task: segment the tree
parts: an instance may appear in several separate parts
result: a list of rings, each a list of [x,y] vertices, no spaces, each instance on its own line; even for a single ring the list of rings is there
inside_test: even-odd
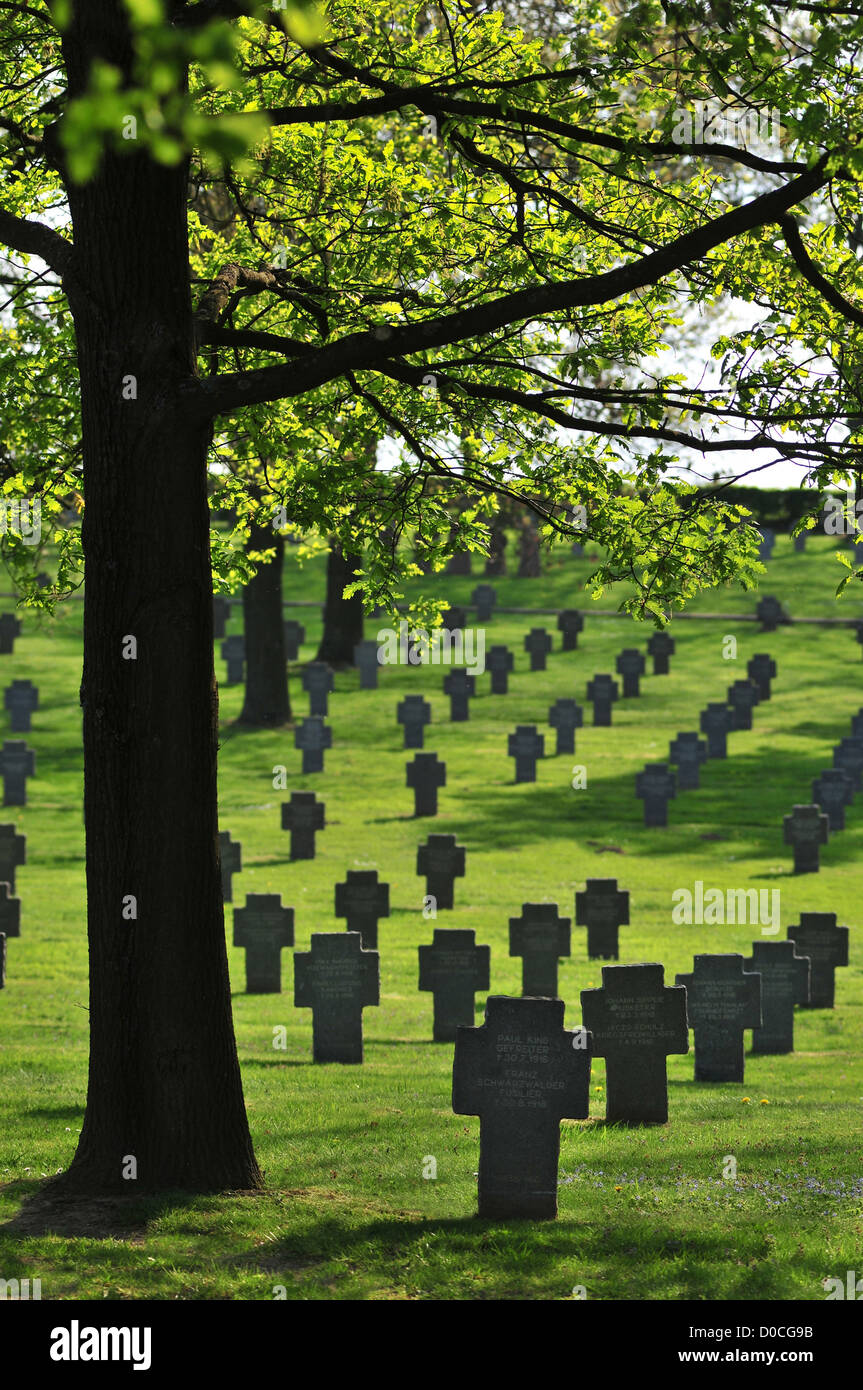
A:
[[[4,350],[0,368],[13,403],[44,382],[78,376],[62,408],[75,456],[32,462],[33,445],[53,429],[45,404],[30,427],[13,405],[9,481],[49,496],[82,484],[85,591],[83,702],[92,1043],[86,1118],[66,1189],[123,1192],[126,1155],[137,1157],[139,1189],[250,1187],[260,1181],[248,1131],[231,1020],[217,846],[217,704],[212,655],[212,569],[221,579],[239,562],[229,546],[209,539],[208,467],[247,448],[268,462],[261,514],[282,502],[297,527],[313,526],[364,558],[365,601],[394,603],[410,556],[380,539],[386,527],[416,529],[434,557],[445,558],[448,506],[465,495],[462,532],[484,546],[498,495],[531,504],[549,534],[570,535],[568,509],[589,501],[589,535],[609,549],[595,584],[626,576],[638,587],[630,607],[660,620],[702,585],[754,574],[752,532],[716,492],[687,507],[667,470],[682,450],[800,459],[815,482],[842,475],[861,444],[830,441],[832,422],[860,412],[857,265],[841,247],[856,209],[860,158],[851,139],[862,91],[850,55],[862,29],[858,12],[808,13],[805,49],[771,21],[785,6],[747,3],[724,28],[691,5],[640,4],[618,16],[582,0],[575,36],[541,45],[505,28],[502,14],[441,3],[418,15],[398,0],[332,0],[325,30],[295,4],[283,12],[229,0],[57,0],[4,6],[0,12],[0,240],[12,251],[13,313],[36,355]],[[724,294],[764,308],[760,321],[715,343],[722,372],[715,386],[655,367],[682,313]],[[701,137],[679,140],[675,112],[707,98],[781,110],[787,147],[771,158]],[[387,480],[338,453],[343,430],[378,423],[403,449]],[[201,186],[227,190],[239,213],[230,249],[202,246],[194,199]],[[42,323],[42,275],[59,301],[55,334]],[[27,557],[12,544],[9,559],[23,574]],[[239,473],[227,486],[248,497]]]

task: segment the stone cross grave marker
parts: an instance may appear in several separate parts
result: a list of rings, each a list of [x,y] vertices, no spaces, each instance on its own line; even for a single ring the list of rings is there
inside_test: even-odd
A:
[[[26,864],[26,836],[17,832],[16,826],[12,823],[0,824],[0,881],[6,881],[10,886],[11,893],[15,891],[15,869]]]
[[[850,779],[855,790],[860,790],[863,777],[863,738],[851,737],[844,737],[833,750],[833,765],[846,773]]]
[[[20,924],[21,904],[20,899],[13,896],[9,884],[4,881],[0,881],[0,932],[4,933],[6,937],[20,937]]]
[[[333,1062],[359,1064],[363,1062],[363,1008],[379,1004],[380,959],[378,951],[363,951],[360,932],[311,933],[311,951],[294,953],[294,1002],[296,1007],[312,1008],[313,1014],[313,1059],[315,1063]]]
[[[245,641],[243,636],[239,634],[234,634],[224,639],[221,646],[221,655],[227,664],[227,670],[226,685],[232,685],[242,683],[244,670],[245,656]]]
[[[5,934],[0,933],[0,989],[4,989],[6,982],[6,967],[7,955],[6,938]]]
[[[852,716],[851,724],[852,728],[852,735],[858,738],[863,737],[863,709],[862,709]]]
[[[752,711],[759,700],[758,690],[754,683],[748,679],[735,681],[727,690],[728,703],[732,713],[732,730],[748,730],[752,728]]]
[[[700,784],[700,765],[706,761],[708,754],[706,742],[700,738],[698,732],[679,732],[669,746],[669,761],[677,766],[677,777],[679,790],[697,789]]]
[[[454,902],[454,881],[456,877],[463,877],[465,873],[465,848],[457,844],[455,834],[430,834],[425,844],[418,846],[416,874],[426,877],[426,896],[433,898],[436,909],[452,909]]]
[[[27,805],[27,778],[35,774],[35,753],[27,747],[26,742],[22,740],[6,740],[0,750],[0,774],[3,778],[4,788],[4,805]]]
[[[460,606],[451,606],[442,613],[442,628],[452,632],[462,630],[465,628],[467,621],[467,612],[465,608]]]
[[[316,847],[315,833],[325,827],[325,805],[317,801],[316,793],[308,791],[292,791],[289,802],[283,802],[281,806],[281,829],[290,831],[290,860],[314,859]]]
[[[435,928],[432,943],[419,945],[419,990],[433,992],[433,1041],[438,1042],[454,1042],[458,1027],[473,1025],[476,992],[486,992],[490,987],[490,946],[475,944],[475,930]]]
[[[28,680],[15,680],[5,691],[4,703],[10,715],[10,731],[15,732],[29,732],[31,727],[31,713],[38,708],[39,698],[38,688]]]
[[[550,633],[542,628],[532,628],[524,639],[524,648],[529,655],[531,671],[540,671],[546,669],[546,659],[548,654],[552,649],[552,639]]]
[[[847,926],[837,926],[835,913],[802,912],[799,924],[788,927],[787,936],[794,944],[798,954],[808,957],[811,963],[809,999],[805,1007],[816,1008],[833,1008],[835,996],[835,968],[848,966],[849,960],[849,930]]]
[[[328,664],[321,662],[313,662],[306,666],[303,671],[301,680],[304,691],[308,693],[310,702],[309,711],[311,716],[326,717],[328,713],[328,694],[334,690],[334,673]]]
[[[605,727],[612,725],[612,705],[619,697],[619,688],[613,677],[607,674],[596,674],[587,686],[587,700],[593,704],[593,725]]]
[[[445,573],[448,575],[463,576],[471,574],[471,553],[468,551],[456,551],[451,556],[447,564]]]
[[[219,837],[223,902],[232,902],[232,875],[241,871],[242,865],[241,843],[232,841],[230,831],[221,831]]]
[[[414,790],[415,804],[414,817],[435,816],[438,811],[438,789],[446,784],[446,767],[435,752],[418,752],[406,767],[406,784]]]
[[[775,661],[767,653],[757,653],[749,661],[747,665],[747,672],[750,679],[756,686],[760,700],[769,700],[771,696],[771,680],[776,677],[777,669]]]
[[[557,903],[524,903],[520,917],[514,917],[509,919],[509,955],[522,957],[522,992],[523,996],[558,997],[558,959],[571,954],[571,919],[559,917]]]
[[[573,558],[583,558],[584,552],[583,544],[579,542],[573,542],[571,546],[571,554]]]
[[[234,908],[233,945],[246,950],[246,994],[281,993],[281,949],[294,945],[294,909],[282,906],[280,894],[247,894],[245,906]]]
[[[450,718],[452,722],[463,722],[469,720],[469,701],[475,694],[476,678],[467,672],[466,668],[453,668],[444,679],[443,688],[444,693],[450,697]]]
[[[633,698],[640,696],[640,677],[644,674],[646,665],[644,654],[638,648],[628,648],[620,652],[615,663],[617,673],[623,677],[623,698]]]
[[[805,551],[807,536],[808,532],[804,531],[795,537],[793,545],[795,553],[801,553]]]
[[[573,698],[559,698],[549,710],[548,721],[549,725],[556,730],[556,754],[573,754],[575,750],[575,731],[583,726],[583,710]]]
[[[13,654],[15,640],[21,633],[21,622],[13,614],[5,613],[0,616],[0,654]]]
[[[486,584],[480,584],[474,590],[471,596],[471,601],[475,605],[477,621],[483,623],[491,620],[497,599],[496,591],[493,586]]]
[[[581,991],[582,1014],[585,1027],[594,1035],[594,1056],[606,1058],[606,1119],[608,1123],[639,1124],[664,1124],[668,1121],[667,1054],[689,1052],[685,990],[664,984],[664,968],[660,963],[602,966],[602,988]]]
[[[486,657],[486,666],[491,675],[491,694],[508,694],[508,675],[512,672],[514,665],[513,653],[505,645],[494,645],[489,650]]]
[[[789,620],[780,602],[775,596],[765,595],[756,606],[756,615],[763,631],[775,631],[780,624],[786,624]]]
[[[653,632],[647,642],[647,650],[653,661],[653,675],[669,674],[669,657],[675,653],[675,640],[665,630]]]
[[[587,954],[590,959],[619,959],[619,925],[629,925],[629,890],[618,890],[617,879],[586,879],[586,889],[575,893],[575,925],[587,927]]]
[[[567,609],[560,612],[557,619],[557,628],[562,634],[562,651],[577,650],[578,638],[584,627],[584,617],[582,611],[575,609]]]
[[[848,773],[840,768],[832,768],[823,771],[812,783],[812,801],[827,815],[831,832],[845,829],[845,807],[852,803],[854,796],[854,784]]]
[[[431,721],[431,706],[422,695],[406,695],[397,706],[397,722],[403,726],[404,749],[422,749],[424,745],[424,729]]]
[[[707,737],[708,758],[725,759],[727,755],[727,734],[732,731],[733,723],[732,711],[727,704],[712,702],[700,713],[699,728]]]
[[[666,763],[652,763],[646,765],[643,771],[636,775],[636,796],[643,801],[645,826],[651,828],[668,826],[668,801],[676,797],[676,779]]]
[[[794,1004],[804,1005],[808,1002],[810,989],[810,961],[808,957],[796,955],[794,941],[762,941],[752,942],[753,955],[744,960],[744,970],[761,974],[762,1025],[753,1029],[752,1052],[771,1054],[787,1053],[794,1051]]]
[[[538,733],[535,725],[519,725],[508,739],[508,754],[515,759],[515,783],[536,782],[536,761],[544,755],[544,737]]]
[[[359,671],[361,689],[377,689],[378,675],[380,667],[378,643],[373,640],[365,640],[354,646],[354,662]]]
[[[226,624],[230,616],[230,604],[227,599],[220,595],[214,595],[213,600],[213,632],[214,640],[222,640],[225,636]]]
[[[300,647],[305,641],[306,634],[304,626],[296,620],[284,620],[284,636],[286,660],[291,661],[297,661]]]
[[[332,731],[324,722],[322,718],[314,716],[303,719],[295,731],[295,747],[302,751],[302,774],[322,772],[324,768],[324,752],[332,746]]]
[[[591,1041],[584,1029],[565,1031],[563,1000],[488,996],[483,1026],[457,1029],[453,1073],[453,1112],[480,1116],[480,1149],[478,1183],[478,1216],[493,1219],[552,1219],[556,1217],[561,1118],[588,1117]]]
[[[771,557],[773,549],[775,545],[775,533],[770,527],[760,526],[758,529],[761,537],[758,549],[758,557],[762,562],[766,562]]]
[[[783,842],[793,847],[795,873],[819,872],[820,867],[820,846],[827,843],[829,836],[829,819],[816,804],[795,804],[791,813],[783,818]]]
[[[346,919],[346,931],[359,932],[362,938],[363,949],[376,951],[378,944],[378,919],[390,916],[389,893],[389,884],[378,881],[378,870],[348,870],[346,882],[335,885],[335,917]]]
[[[740,954],[695,954],[693,972],[676,975],[676,984],[685,986],[687,993],[687,1012],[695,1043],[695,1080],[713,1082],[744,1082],[744,1030],[762,1026],[760,975],[744,972],[744,957]]]
[[[856,636],[855,640],[863,647],[863,622],[858,622],[853,625],[855,629]],[[862,651],[860,655],[863,655]]]

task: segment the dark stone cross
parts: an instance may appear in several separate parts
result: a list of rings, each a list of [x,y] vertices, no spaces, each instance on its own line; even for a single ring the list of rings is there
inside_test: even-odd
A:
[[[818,872],[820,867],[820,846],[827,843],[829,836],[829,821],[827,815],[822,812],[817,805],[807,804],[795,804],[792,813],[783,817],[783,842],[793,847],[795,873]]]
[[[521,917],[509,919],[509,956],[522,956],[522,992],[523,996],[558,997],[558,959],[571,955],[571,919],[559,917],[557,903],[524,903]]]
[[[536,760],[544,756],[544,737],[538,733],[535,725],[519,725],[508,739],[508,754],[515,759],[515,783],[536,782]]]
[[[668,1121],[667,1054],[689,1052],[685,989],[664,985],[664,967],[657,963],[602,966],[602,988],[581,991],[582,1014],[585,1027],[593,1034],[595,1055],[606,1060],[606,1119],[608,1123],[639,1124],[664,1124]]]
[[[841,768],[832,768],[824,771],[812,783],[812,801],[827,815],[831,832],[845,829],[845,807],[852,803],[854,796],[854,784],[849,774]]]
[[[612,704],[619,698],[619,688],[613,677],[607,674],[596,674],[587,686],[587,698],[593,705],[593,720],[594,726],[610,726],[612,722]]]
[[[438,759],[436,752],[421,752],[416,754],[412,762],[406,765],[406,785],[414,789],[415,803],[414,817],[435,816],[438,810],[438,789],[446,784],[446,765]]]
[[[280,894],[247,894],[245,906],[234,908],[233,946],[246,949],[246,994],[281,993],[281,949],[294,945],[294,909],[282,906]]]
[[[506,694],[508,690],[508,674],[512,672],[514,664],[513,654],[505,645],[494,645],[489,650],[486,656],[486,667],[491,675],[491,694]]]
[[[654,675],[669,673],[669,657],[675,653],[675,639],[663,630],[654,632],[647,641],[647,650],[653,661],[653,671]]]
[[[12,654],[15,640],[21,633],[21,622],[13,614],[5,613],[0,618],[0,654]]]
[[[776,677],[777,671],[775,660],[765,653],[757,653],[749,661],[747,665],[747,672],[750,679],[756,685],[760,700],[769,700],[771,696],[771,680]]]
[[[787,1053],[794,1051],[794,1005],[807,1005],[810,991],[810,958],[796,955],[794,941],[756,941],[752,943],[753,956],[744,959],[744,970],[761,974],[762,1025],[753,1029],[752,1052],[771,1054]]]
[[[556,730],[556,754],[571,754],[575,752],[575,731],[583,726],[583,710],[573,698],[559,698],[549,710],[548,721],[549,725]]]
[[[808,533],[805,531],[794,537],[794,551],[797,553],[801,553],[805,551],[807,536]]]
[[[455,834],[430,834],[425,844],[418,846],[416,873],[426,877],[426,896],[433,897],[438,909],[452,909],[454,901],[454,881],[456,877],[463,877],[465,873],[465,848],[457,844]]]
[[[707,743],[699,737],[697,732],[679,732],[669,746],[669,761],[676,765],[679,790],[697,789],[700,784],[700,765],[706,761],[708,754]]]
[[[733,716],[731,710],[727,704],[712,702],[701,712],[699,724],[701,732],[706,735],[708,758],[726,759],[727,755],[727,736],[733,726]]]
[[[406,695],[397,706],[397,722],[403,726],[404,735],[404,749],[422,749],[424,745],[424,727],[431,722],[431,706],[422,695]]]
[[[286,661],[297,661],[300,647],[305,641],[306,634],[304,626],[295,620],[285,620],[284,625],[284,636]]]
[[[0,881],[0,931],[7,937],[20,937],[20,924],[21,904],[20,900],[12,895],[12,891],[8,882]]]
[[[15,732],[29,732],[31,727],[31,713],[38,708],[39,698],[38,688],[28,680],[16,680],[5,690],[4,703],[10,714],[10,731]]]
[[[547,654],[552,650],[552,637],[544,628],[533,628],[524,639],[524,648],[529,654],[531,671],[545,670]]]
[[[347,870],[347,882],[335,885],[335,917],[346,919],[346,931],[361,933],[363,949],[376,950],[378,945],[378,919],[390,916],[389,893],[389,884],[378,881],[378,870]]]
[[[695,1044],[695,1080],[711,1082],[744,1082],[744,1029],[761,1027],[761,980],[759,974],[745,973],[743,955],[731,954],[695,954],[693,972],[676,975],[676,984],[685,986],[687,1013]]]
[[[243,635],[235,634],[224,639],[221,646],[221,655],[227,664],[227,673],[226,684],[230,685],[242,683],[245,658],[245,641]]]
[[[752,728],[752,710],[759,701],[758,689],[752,681],[747,679],[734,682],[728,689],[727,695],[732,714],[732,729],[736,731],[743,730],[748,730]]]
[[[562,634],[562,651],[577,650],[578,638],[584,627],[584,617],[582,611],[575,609],[567,609],[560,612],[557,619],[557,628]]]
[[[587,927],[587,954],[590,959],[619,959],[618,927],[629,924],[629,890],[618,890],[617,879],[586,879],[586,890],[577,891],[575,895],[575,925]]]
[[[833,763],[834,767],[844,771],[851,781],[855,790],[860,790],[863,777],[863,738],[851,737],[844,737],[833,750]]]
[[[3,778],[4,788],[4,805],[27,805],[27,778],[35,774],[35,753],[27,747],[26,742],[22,740],[6,740],[0,750],[0,774]]]
[[[835,913],[803,912],[800,916],[800,923],[788,928],[786,937],[793,942],[798,953],[809,958],[811,963],[810,984],[810,996],[805,1007],[816,1008],[833,1008],[835,996],[835,968],[848,966],[849,962],[849,930],[847,926],[837,926]]]
[[[469,674],[465,668],[453,668],[444,679],[443,689],[450,699],[450,718],[452,722],[460,722],[467,721],[469,717],[469,699],[475,695],[476,677]]]
[[[637,648],[624,649],[617,657],[615,665],[617,673],[623,677],[623,696],[632,698],[640,696],[640,677],[644,674],[646,665],[645,658],[642,652]]]
[[[852,716],[851,724],[852,728],[852,735],[856,737],[863,737],[863,709],[862,709]]]
[[[309,711],[311,716],[327,717],[328,711],[328,694],[334,690],[334,673],[328,664],[321,662],[313,662],[306,666],[303,671],[301,681],[303,688],[309,695],[310,702]]]
[[[762,526],[758,528],[761,537],[758,549],[758,557],[763,562],[769,559],[772,553],[775,543],[775,532],[770,528]]]
[[[377,689],[378,675],[380,667],[378,643],[373,640],[365,640],[354,646],[354,663],[360,672],[360,689]]]
[[[363,1008],[379,1004],[380,959],[378,951],[363,951],[359,932],[311,933],[311,951],[294,953],[294,1006],[313,1010],[313,1059],[315,1063],[337,1062],[351,1064],[363,1063]]]
[[[465,629],[467,621],[467,613],[465,608],[460,606],[451,606],[442,613],[442,628],[451,632]]]
[[[214,640],[222,640],[225,636],[226,624],[230,616],[230,604],[226,598],[216,594],[213,598],[213,632]]]
[[[482,584],[476,587],[471,596],[471,601],[475,605],[477,622],[487,622],[491,620],[497,599],[496,591],[492,585]]]
[[[6,982],[6,963],[7,959],[6,938],[5,934],[0,933],[0,989],[4,989]]]
[[[480,1116],[480,1148],[478,1182],[478,1216],[493,1219],[552,1219],[556,1217],[561,1118],[587,1118],[589,1111],[591,1039],[584,1029],[570,1031],[563,1029],[564,1003],[561,999],[488,997],[483,1026],[457,1029],[453,1073],[453,1111]]]
[[[863,622],[857,622],[853,624],[856,634],[855,640],[863,647]],[[860,655],[863,655],[862,651]]]
[[[448,561],[445,572],[448,575],[463,576],[471,574],[471,553],[468,551],[457,551],[453,553]]]
[[[220,860],[223,901],[232,903],[232,875],[242,870],[241,846],[240,842],[233,842],[229,831],[219,832]]]
[[[302,774],[322,772],[324,768],[324,752],[332,746],[332,731],[320,717],[313,716],[303,719],[295,731],[295,747],[302,751]]]
[[[281,829],[290,831],[290,860],[305,860],[314,858],[316,846],[315,833],[325,827],[325,805],[317,801],[316,793],[309,791],[292,791],[289,802],[283,802],[281,806]]]
[[[438,1042],[452,1042],[456,1040],[458,1026],[473,1025],[476,991],[488,991],[490,984],[490,946],[476,944],[474,929],[450,929],[434,928],[433,943],[419,945],[419,990],[433,992],[433,1041]]]
[[[789,622],[788,617],[778,599],[771,595],[765,595],[756,606],[756,615],[763,631],[775,631],[779,625]]]
[[[584,552],[583,544],[579,542],[573,542],[571,546],[571,554],[573,558],[583,558]]]
[[[666,763],[652,763],[645,766],[644,770],[636,775],[636,796],[644,802],[644,823],[646,827],[667,827],[668,801],[676,797],[676,779]]]
[[[16,826],[12,823],[0,824],[0,881],[6,881],[10,886],[11,893],[15,891],[15,872],[17,867],[23,866],[26,862],[26,836],[17,832]]]

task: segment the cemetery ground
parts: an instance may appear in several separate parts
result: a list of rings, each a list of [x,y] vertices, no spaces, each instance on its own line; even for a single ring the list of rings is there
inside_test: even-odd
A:
[[[296,950],[308,950],[311,932],[344,930],[334,913],[334,889],[349,869],[375,868],[390,887],[391,916],[380,921],[381,1005],[364,1010],[365,1064],[313,1066],[311,1011],[294,1008],[292,951],[282,951],[282,994],[246,996],[244,952],[231,946],[233,907],[226,904],[234,1015],[252,1134],[267,1186],[264,1192],[86,1203],[44,1228],[25,1200],[73,1157],[86,1094],[87,991],[80,720],[81,604],[68,602],[53,622],[25,611],[14,654],[0,657],[3,684],[30,677],[41,692],[28,743],[37,753],[26,806],[2,811],[27,837],[27,863],[16,872],[22,935],[8,942],[8,985],[0,994],[0,1276],[41,1280],[43,1299],[272,1299],[279,1285],[290,1299],[569,1299],[580,1285],[589,1300],[821,1300],[827,1278],[863,1273],[863,946],[863,796],[822,851],[820,873],[795,876],[781,820],[809,791],[863,701],[863,662],[852,630],[799,625],[763,634],[755,623],[675,621],[670,675],[642,677],[640,697],[617,701],[611,728],[594,728],[584,686],[626,647],[644,647],[653,627],[591,613],[616,607],[622,590],[593,603],[579,588],[591,565],[559,549],[546,558],[542,579],[494,579],[499,605],[583,609],[587,618],[576,651],[562,653],[554,616],[497,614],[485,625],[487,645],[506,642],[516,657],[508,696],[491,696],[489,674],[479,676],[468,722],[451,724],[442,667],[382,667],[377,690],[360,692],[357,672],[337,672],[328,720],[334,739],[322,773],[302,776],[292,731],[240,731],[241,686],[226,687],[224,662],[215,655],[221,690],[220,827],[242,844],[242,871],[233,877],[234,906],[249,893],[276,893],[295,910]],[[526,902],[552,901],[574,918],[574,893],[590,877],[614,877],[630,894],[630,925],[620,929],[620,962],[660,961],[669,985],[698,952],[750,952],[753,940],[781,940],[802,911],[832,911],[851,928],[850,967],[837,971],[835,1010],[796,1010],[794,1054],[748,1055],[743,1085],[694,1083],[692,1052],[668,1058],[670,1123],[631,1129],[604,1125],[604,1062],[593,1062],[590,1120],[562,1122],[558,1221],[481,1221],[476,1217],[479,1120],[451,1112],[453,1045],[432,1043],[432,995],[417,993],[418,949],[438,927],[471,928],[491,949],[491,994],[519,994],[522,961],[508,956],[508,922]],[[668,743],[743,676],[749,657],[763,650],[778,663],[771,700],[755,707],[752,730],[729,734],[729,758],[703,764],[700,789],[677,794],[665,829],[646,829],[634,779],[646,762],[667,761]],[[777,594],[793,615],[863,617],[860,599],[832,597],[841,572],[831,538],[810,538],[805,555],[780,536],[759,592]],[[764,938],[758,925],[674,925],[672,891],[709,887],[781,891],[781,932]],[[407,693],[423,694],[433,707],[424,745],[447,763],[437,818],[415,820],[396,703]],[[430,832],[454,833],[466,849],[466,875],[455,883],[455,909],[426,920],[415,852]],[[327,809],[314,860],[291,862],[279,804],[300,789],[314,790]],[[572,925],[572,955],[559,963],[566,1028],[580,1025],[579,992],[601,984],[601,962],[586,958],[586,929]],[[547,741],[535,784],[516,785],[506,740],[518,724],[535,724]],[[574,696],[586,711],[573,755],[556,756],[547,710],[561,696]],[[298,563],[288,553],[285,596],[323,600],[323,562]],[[729,588],[696,600],[689,612],[753,613],[759,595]],[[546,671],[531,672],[522,639],[536,625],[555,636]],[[455,603],[467,601],[482,572],[476,556],[473,578],[441,578],[439,592]],[[321,610],[287,609],[307,627],[301,662],[315,657]],[[309,711],[295,662],[290,682],[295,720]],[[287,767],[287,791],[272,787],[276,766]],[[722,657],[727,634],[737,637],[737,660]],[[572,787],[574,765],[586,769],[587,787]],[[367,638],[389,621],[367,618]],[[240,632],[238,605],[227,632]]]

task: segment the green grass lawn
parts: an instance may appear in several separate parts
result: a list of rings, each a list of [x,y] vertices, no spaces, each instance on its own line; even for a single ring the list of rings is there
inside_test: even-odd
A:
[[[30,677],[42,698],[28,741],[38,757],[27,806],[2,812],[28,835],[28,863],[18,871],[23,936],[9,943],[8,987],[0,996],[0,1278],[41,1278],[43,1298],[271,1299],[280,1285],[289,1299],[567,1299],[581,1285],[589,1299],[824,1299],[823,1279],[863,1269],[863,1062],[860,1054],[863,975],[859,906],[863,890],[863,795],[823,852],[821,874],[794,877],[781,819],[810,789],[863,700],[861,651],[847,629],[798,626],[763,635],[753,623],[675,621],[671,675],[643,678],[641,698],[617,703],[612,729],[593,729],[584,685],[626,646],[645,646],[651,627],[589,615],[592,601],[579,590],[591,566],[559,549],[546,558],[543,579],[496,581],[500,605],[584,607],[589,616],[576,653],[562,653],[553,620],[503,614],[487,626],[487,641],[511,644],[517,664],[507,697],[492,696],[484,674],[467,724],[450,724],[441,668],[384,667],[377,692],[360,692],[356,673],[338,673],[329,709],[334,741],[323,774],[302,777],[291,732],[239,732],[240,687],[221,688],[220,826],[242,843],[243,871],[234,877],[234,896],[275,891],[296,911],[296,948],[307,949],[311,932],[344,929],[334,915],[334,886],[349,868],[375,867],[390,886],[392,915],[380,923],[381,1004],[365,1012],[365,1065],[312,1065],[310,1011],[294,1009],[291,952],[283,952],[281,996],[245,996],[244,953],[229,946],[235,1019],[251,1128],[268,1189],[260,1193],[93,1205],[48,1234],[28,1220],[25,1199],[72,1159],[87,1089],[87,990],[80,723],[81,605],[72,601],[51,621],[25,613],[14,655],[0,657],[3,682]],[[432,996],[417,992],[417,946],[433,937],[415,867],[417,845],[432,831],[455,832],[468,853],[453,912],[440,912],[436,925],[475,928],[477,941],[490,944],[492,993],[519,993],[521,961],[507,957],[508,923],[525,902],[549,899],[572,917],[574,892],[589,877],[615,877],[631,894],[631,926],[621,928],[621,962],[662,961],[667,984],[701,952],[750,952],[757,927],[672,925],[672,891],[693,886],[780,889],[782,936],[803,910],[834,911],[851,929],[851,966],[838,972],[834,1011],[797,1011],[795,1054],[747,1058],[745,1085],[695,1084],[691,1054],[669,1058],[670,1124],[633,1130],[604,1126],[604,1063],[593,1065],[591,1120],[562,1123],[558,1222],[480,1222],[475,1215],[479,1121],[451,1112],[452,1046],[431,1043]],[[698,711],[724,694],[756,651],[770,651],[779,666],[772,700],[756,708],[753,730],[729,736],[729,760],[705,765],[700,790],[679,794],[664,830],[645,830],[633,783],[644,762],[665,760],[675,733],[697,728]],[[861,617],[863,603],[854,591],[837,603],[835,541],[818,536],[801,556],[780,536],[760,591],[778,594],[795,615]],[[407,691],[426,695],[434,711],[425,744],[447,762],[438,818],[415,822],[395,704]],[[272,770],[288,768],[288,789],[315,789],[328,810],[315,861],[290,863]],[[601,965],[586,958],[585,929],[573,927],[573,951],[559,975],[568,1028],[580,1023],[579,990],[601,984]],[[537,723],[547,742],[536,785],[514,785],[506,738],[518,723]],[[575,756],[556,757],[546,713],[558,696],[575,696],[587,709]],[[285,596],[323,599],[323,560],[300,567],[289,553]],[[530,673],[522,639],[533,624],[554,630],[555,648],[545,673]],[[692,612],[752,613],[759,594],[727,589],[698,599]],[[441,578],[439,592],[464,602],[481,573],[476,559],[474,578]],[[321,626],[318,608],[305,610],[304,661],[313,657]],[[291,686],[296,716],[309,708],[294,667]],[[737,660],[723,659],[725,636],[737,636]],[[587,787],[572,789],[573,765],[586,768]],[[287,1028],[287,1051],[272,1046],[278,1027]],[[427,1157],[436,1158],[437,1179],[422,1177]],[[592,606],[614,609],[617,591]],[[368,619],[367,637],[385,623]]]

